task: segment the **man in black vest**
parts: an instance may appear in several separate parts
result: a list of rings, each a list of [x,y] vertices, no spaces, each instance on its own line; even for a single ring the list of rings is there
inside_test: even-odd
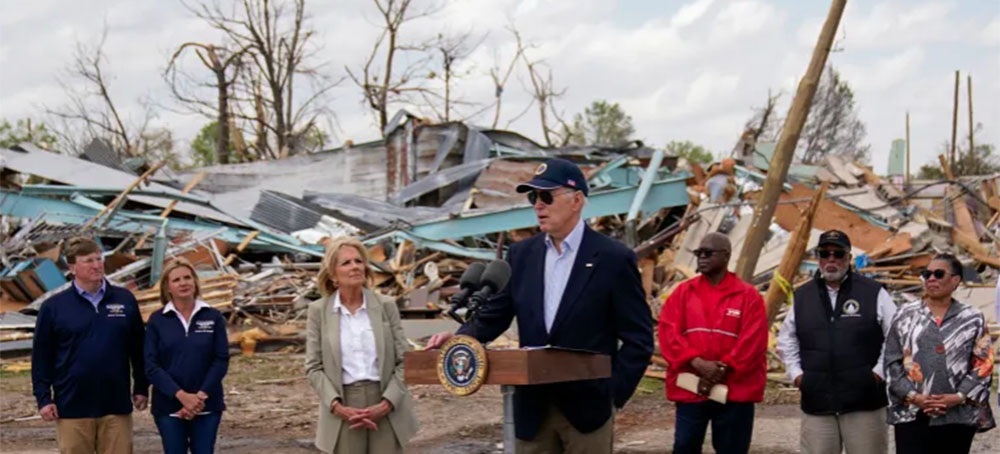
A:
[[[816,253],[820,267],[815,278],[795,291],[793,308],[788,313],[779,334],[778,345],[788,376],[801,391],[802,414],[800,437],[801,452],[807,454],[840,454],[844,448],[847,454],[882,453],[887,452],[887,430],[885,409],[887,402],[882,361],[884,338],[890,327],[896,307],[887,291],[878,283],[851,271],[850,239],[842,231],[832,230],[821,234]]]

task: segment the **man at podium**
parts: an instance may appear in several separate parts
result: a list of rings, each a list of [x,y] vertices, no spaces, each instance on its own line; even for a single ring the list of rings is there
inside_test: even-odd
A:
[[[612,374],[610,378],[516,387],[513,397],[516,441],[515,450],[519,453],[611,453],[613,444],[613,407],[620,410],[632,395],[648,364],[653,350],[652,320],[642,287],[635,254],[621,243],[591,229],[584,223],[581,215],[588,195],[588,186],[582,171],[572,162],[561,159],[549,159],[538,166],[533,179],[517,186],[517,192],[526,194],[535,211],[541,234],[511,245],[506,259],[513,271],[508,285],[482,308],[478,316],[461,327],[456,333],[472,336],[484,344],[503,334],[516,316],[521,347],[550,346],[583,350],[609,355],[612,359]],[[438,348],[452,337],[452,333],[439,333],[431,338],[427,348]]]

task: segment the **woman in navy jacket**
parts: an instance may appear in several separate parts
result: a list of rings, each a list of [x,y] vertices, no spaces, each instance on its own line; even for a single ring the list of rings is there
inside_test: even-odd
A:
[[[151,315],[148,321],[144,348],[146,374],[153,387],[151,412],[162,439],[164,453],[169,454],[195,454],[212,453],[222,413],[225,409],[222,380],[227,372],[229,359],[226,321],[220,312],[199,299],[199,282],[193,266],[184,259],[177,259],[166,266],[160,280],[161,300],[165,307]]]

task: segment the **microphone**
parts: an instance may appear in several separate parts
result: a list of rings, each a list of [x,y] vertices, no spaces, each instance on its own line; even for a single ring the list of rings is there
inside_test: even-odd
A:
[[[476,262],[468,266],[461,276],[459,285],[461,290],[451,297],[451,304],[456,306],[461,304],[465,300],[475,291],[480,288],[480,281],[486,267],[485,264]]]
[[[491,296],[506,286],[511,276],[511,269],[508,263],[502,260],[496,260],[488,264],[482,275],[480,284],[481,288],[470,296],[467,319],[474,317],[482,303],[483,303]]]

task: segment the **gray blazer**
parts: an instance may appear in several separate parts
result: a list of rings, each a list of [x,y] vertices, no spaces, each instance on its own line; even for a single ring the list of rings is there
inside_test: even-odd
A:
[[[319,412],[315,442],[316,447],[328,453],[335,449],[342,420],[330,412],[333,400],[343,396],[339,319],[332,311],[335,294],[310,303],[308,308],[305,368],[311,385],[319,395]],[[395,304],[383,302],[378,295],[368,289],[363,290],[375,339],[382,396],[392,404],[394,409],[387,418],[399,443],[404,446],[417,431],[419,426],[411,396],[403,381],[403,354],[409,348],[401,324],[399,311]]]

